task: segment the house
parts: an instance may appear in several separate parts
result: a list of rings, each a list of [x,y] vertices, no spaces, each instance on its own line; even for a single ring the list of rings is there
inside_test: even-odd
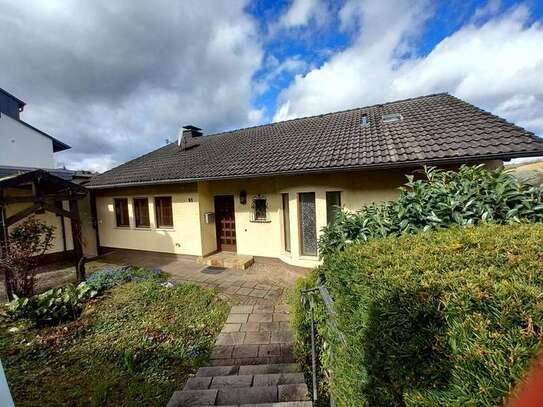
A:
[[[482,163],[494,168],[513,158],[543,155],[543,141],[530,132],[448,94],[436,94],[383,104],[275,123],[205,136],[196,126],[185,126],[177,141],[119,166],[92,179],[86,186],[95,190],[99,239],[103,247],[155,251],[202,257],[221,251],[231,251],[244,255],[276,258],[293,265],[311,267],[318,263],[317,241],[320,229],[333,219],[338,205],[353,212],[368,203],[393,199],[397,194],[397,187],[405,183],[405,176],[425,165],[453,168],[464,163]]]
[[[73,257],[74,245],[71,220],[62,214],[62,209],[68,213],[70,209],[68,199],[52,201],[55,192],[72,189],[77,194],[82,194],[83,198],[78,197],[78,211],[81,222],[82,247],[84,256],[91,257],[97,254],[96,232],[92,220],[90,197],[83,188],[78,188],[70,184],[79,184],[88,180],[90,174],[55,168],[55,154],[71,147],[41,130],[22,120],[20,116],[26,103],[0,87],[0,232],[6,224],[5,232],[0,234],[0,241],[5,239],[7,234],[19,221],[13,224],[9,221],[11,217],[29,208],[35,203],[32,197],[34,187],[30,179],[34,173],[36,180],[41,180],[43,195],[39,198],[43,203],[53,205],[57,212],[53,212],[42,208],[33,213],[38,218],[55,227],[55,236],[52,247],[41,261],[55,261]],[[24,183],[17,183],[20,179],[29,180]],[[58,192],[65,198],[67,194]]]

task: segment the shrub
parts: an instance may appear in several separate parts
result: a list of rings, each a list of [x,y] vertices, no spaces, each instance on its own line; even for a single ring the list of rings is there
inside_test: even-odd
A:
[[[165,275],[161,270],[157,268],[150,270],[142,267],[126,266],[121,266],[117,267],[108,267],[96,272],[89,276],[86,282],[91,288],[99,292],[109,289],[120,284],[132,281],[145,281],[149,280],[160,281],[164,281]]]
[[[6,276],[6,291],[10,301],[15,296],[21,296],[28,297],[34,295],[35,277],[37,265],[37,261],[46,251],[52,247],[55,228],[31,216],[27,219],[13,228],[9,235],[7,250],[3,251],[0,257],[0,271],[4,272]]]
[[[77,287],[71,284],[61,287],[51,289],[41,294],[28,298],[17,298],[7,304],[7,311],[10,316],[15,319],[27,319],[36,325],[54,324],[76,319],[81,313],[85,301],[95,296],[97,292],[84,283],[80,283]]]
[[[398,199],[380,204],[372,204],[354,213],[338,211],[336,222],[324,228],[319,243],[320,255],[325,256],[339,250],[344,250],[349,244],[364,242],[370,239],[388,236],[396,236],[457,225],[463,226],[481,223],[502,224],[543,221],[543,189],[530,186],[522,183],[509,172],[502,169],[490,170],[480,166],[461,166],[458,171],[444,171],[425,167],[424,174],[425,178],[417,180],[412,176],[408,176],[408,182],[401,188]]]
[[[543,247],[541,241],[543,225],[487,225],[429,232],[397,238],[388,237],[353,246],[344,252],[326,257],[318,272],[323,275],[335,301],[339,328],[347,337],[347,345],[341,345],[328,331],[324,332],[326,345],[334,353],[328,367],[331,375],[330,390],[341,406],[360,406],[367,402],[370,406],[499,405],[528,369],[537,352],[543,330]]]

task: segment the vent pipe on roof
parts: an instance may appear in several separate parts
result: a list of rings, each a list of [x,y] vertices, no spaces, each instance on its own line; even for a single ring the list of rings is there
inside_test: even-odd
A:
[[[188,142],[192,139],[197,137],[201,137],[202,135],[201,129],[192,125],[185,125],[181,130],[178,135],[178,146],[185,146],[187,142]]]

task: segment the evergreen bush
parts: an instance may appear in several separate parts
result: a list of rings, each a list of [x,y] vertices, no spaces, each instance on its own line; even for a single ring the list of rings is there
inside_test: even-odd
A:
[[[543,225],[483,225],[476,227],[456,228],[421,233],[412,236],[388,237],[353,246],[344,251],[326,257],[317,272],[324,277],[334,299],[339,329],[346,337],[348,345],[343,345],[328,331],[323,331],[323,349],[332,353],[333,359],[321,354],[321,359],[327,360],[331,392],[341,406],[362,406],[366,401],[371,406],[396,406],[501,405],[515,384],[525,375],[538,350],[543,327]],[[304,317],[296,316],[293,321],[303,327]]]
[[[425,168],[422,180],[408,175],[408,182],[401,188],[398,199],[380,204],[371,204],[355,213],[338,211],[336,221],[323,229],[319,242],[319,252],[322,257],[344,249],[351,244],[361,243],[374,238],[389,236],[397,236],[457,225],[465,226],[482,223],[505,224],[543,221],[543,189],[522,183],[511,173],[503,169],[489,170],[482,165],[476,166],[463,165],[456,171],[445,171],[432,168]]]

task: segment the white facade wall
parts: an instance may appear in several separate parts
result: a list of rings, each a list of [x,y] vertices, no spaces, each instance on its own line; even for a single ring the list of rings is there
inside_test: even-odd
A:
[[[51,139],[41,134],[8,116],[2,113],[0,116],[0,166],[32,167],[37,168],[55,168],[55,162],[53,154],[53,143]]]

